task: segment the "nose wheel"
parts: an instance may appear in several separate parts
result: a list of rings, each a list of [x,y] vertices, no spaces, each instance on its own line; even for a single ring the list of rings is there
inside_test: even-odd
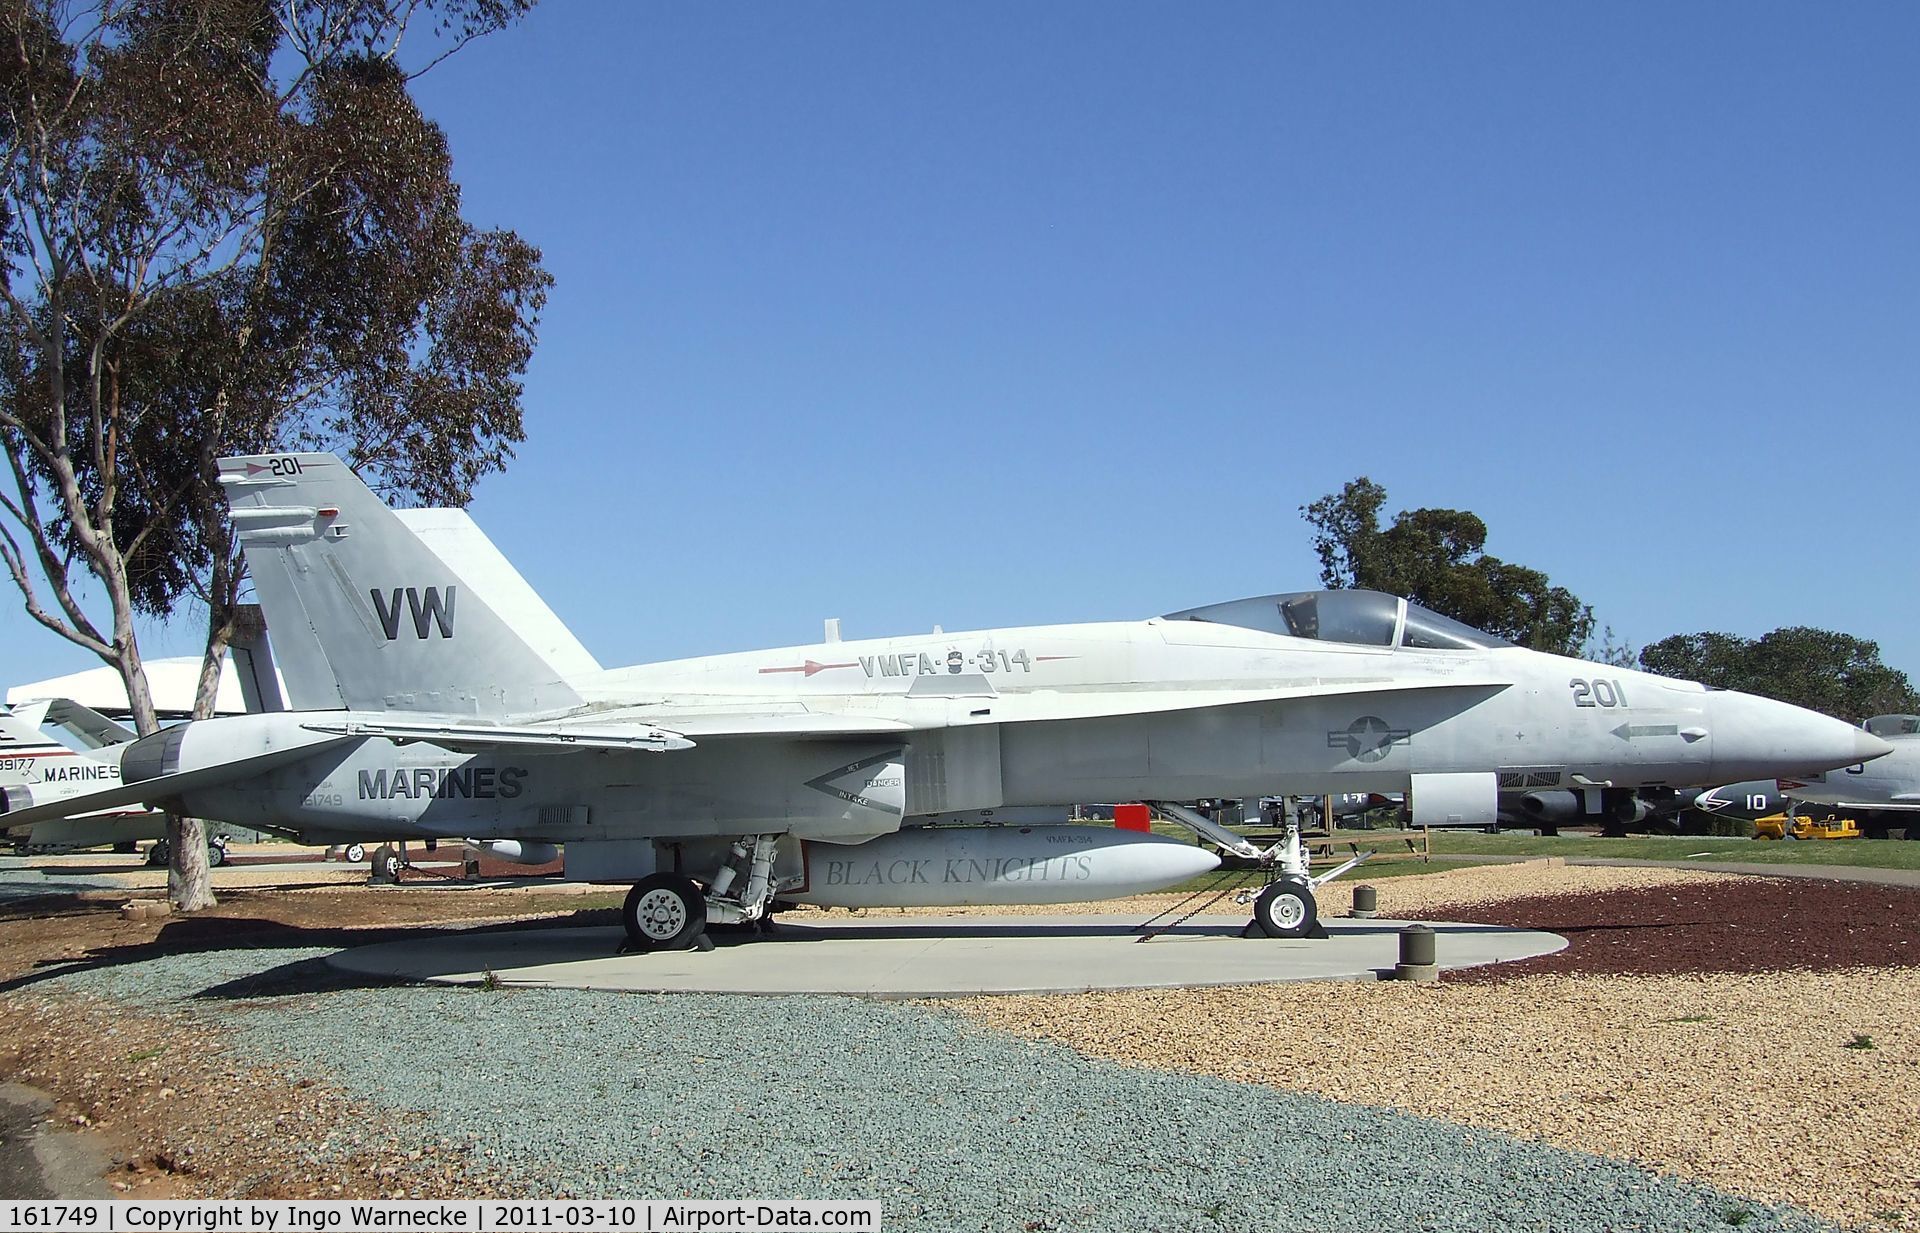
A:
[[[699,887],[690,879],[674,874],[656,873],[638,882],[627,895],[623,910],[623,921],[630,949],[646,951],[682,949],[694,944],[698,938],[704,937],[707,920],[706,899]]]
[[[1283,877],[1266,887],[1254,902],[1253,920],[1261,931],[1271,938],[1301,938],[1311,936],[1317,923],[1317,905],[1311,884],[1307,879],[1291,875]]]

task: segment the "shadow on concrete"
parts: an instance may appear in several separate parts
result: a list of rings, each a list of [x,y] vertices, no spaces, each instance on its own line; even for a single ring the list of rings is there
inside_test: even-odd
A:
[[[576,913],[585,920],[551,916],[524,922],[494,922],[463,927],[439,925],[361,927],[294,926],[263,918],[239,916],[188,916],[169,920],[150,941],[95,947],[78,958],[41,960],[30,972],[0,982],[0,995],[81,973],[109,969],[171,956],[211,953],[351,948],[381,943],[442,938],[455,934],[508,934],[531,928],[550,930],[605,925],[606,911]],[[215,985],[194,995],[203,999],[243,999],[412,983],[407,980],[356,976],[327,967],[322,960],[301,958],[260,973]],[[69,915],[91,906],[74,901],[68,908]]]

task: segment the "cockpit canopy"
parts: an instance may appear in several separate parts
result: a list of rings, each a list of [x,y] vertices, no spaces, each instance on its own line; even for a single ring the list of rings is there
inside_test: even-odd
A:
[[[1508,647],[1511,643],[1393,595],[1370,590],[1326,590],[1280,594],[1220,603],[1167,614],[1165,620],[1188,620],[1230,625],[1300,638],[1357,645],[1425,649],[1464,649]]]

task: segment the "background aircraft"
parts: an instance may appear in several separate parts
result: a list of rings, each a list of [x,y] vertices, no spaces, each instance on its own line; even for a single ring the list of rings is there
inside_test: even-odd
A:
[[[89,808],[140,800],[323,843],[392,836],[566,844],[569,877],[633,883],[623,915],[637,947],[683,946],[707,921],[758,921],[775,897],[825,903],[965,903],[1098,898],[1190,877],[1198,850],[1158,836],[1072,828],[902,828],[910,819],[957,812],[1097,800],[1182,800],[1320,791],[1406,793],[1414,822],[1491,823],[1500,787],[1566,787],[1594,811],[1641,786],[1696,785],[1843,766],[1887,752],[1885,741],[1832,719],[1766,699],[1518,648],[1391,596],[1362,591],[1306,592],[1218,604],[1144,621],[1031,627],[816,644],[603,671],[529,589],[503,589],[504,560],[474,572],[434,549],[329,454],[222,459],[221,471],[292,710],[185,723],[125,747],[121,786],[83,797]],[[1315,927],[1313,886],[1297,842],[1270,853],[1282,874],[1257,902],[1255,918],[1268,933],[1297,937]],[[27,820],[61,808],[9,788],[8,816]]]
[[[48,800],[78,796],[119,781],[120,771],[114,747],[131,741],[135,733],[105,716],[68,699],[45,699],[6,708],[0,715],[0,791],[11,786]],[[142,806],[117,807],[4,828],[6,839],[19,850],[65,850],[110,846],[129,851],[140,840],[165,840],[165,814]],[[210,840],[210,861],[217,866],[225,862],[224,840]],[[58,730],[66,739],[55,738],[47,729]],[[164,849],[157,862],[164,863]]]
[[[1708,815],[1718,815],[1751,820],[1785,810],[1790,803],[1778,780],[1750,780],[1703,790],[1685,801],[1686,807]]]
[[[1887,838],[1893,829],[1902,829],[1906,839],[1920,840],[1920,716],[1881,716],[1867,721],[1867,728],[1882,735],[1894,748],[1885,757],[1783,782],[1780,787],[1793,802],[1825,807],[1859,821],[1863,834],[1870,838]]]

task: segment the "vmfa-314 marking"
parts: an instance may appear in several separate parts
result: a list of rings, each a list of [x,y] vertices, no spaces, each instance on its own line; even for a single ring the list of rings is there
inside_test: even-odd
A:
[[[957,904],[1040,897],[1092,899],[1172,883],[1215,864],[1213,855],[1158,836],[1057,827],[917,828],[918,821],[1093,800],[1159,800],[1314,792],[1408,792],[1415,821],[1491,822],[1501,785],[1574,789],[1593,799],[1647,785],[1701,785],[1848,765],[1884,752],[1884,742],[1836,721],[1763,699],[1516,648],[1392,597],[1368,592],[1303,593],[1227,603],[1144,621],[1034,627],[811,645],[604,671],[471,525],[458,551],[434,547],[329,454],[223,459],[220,470],[294,710],[184,724],[129,747],[117,796],[314,839],[475,837],[564,844],[574,877],[635,882],[627,925],[639,945],[678,945],[708,917],[755,920],[775,896],[816,902]],[[1311,920],[1311,887],[1296,876],[1291,910],[1265,923],[1283,933]],[[10,809],[33,811],[30,794],[8,795]]]

